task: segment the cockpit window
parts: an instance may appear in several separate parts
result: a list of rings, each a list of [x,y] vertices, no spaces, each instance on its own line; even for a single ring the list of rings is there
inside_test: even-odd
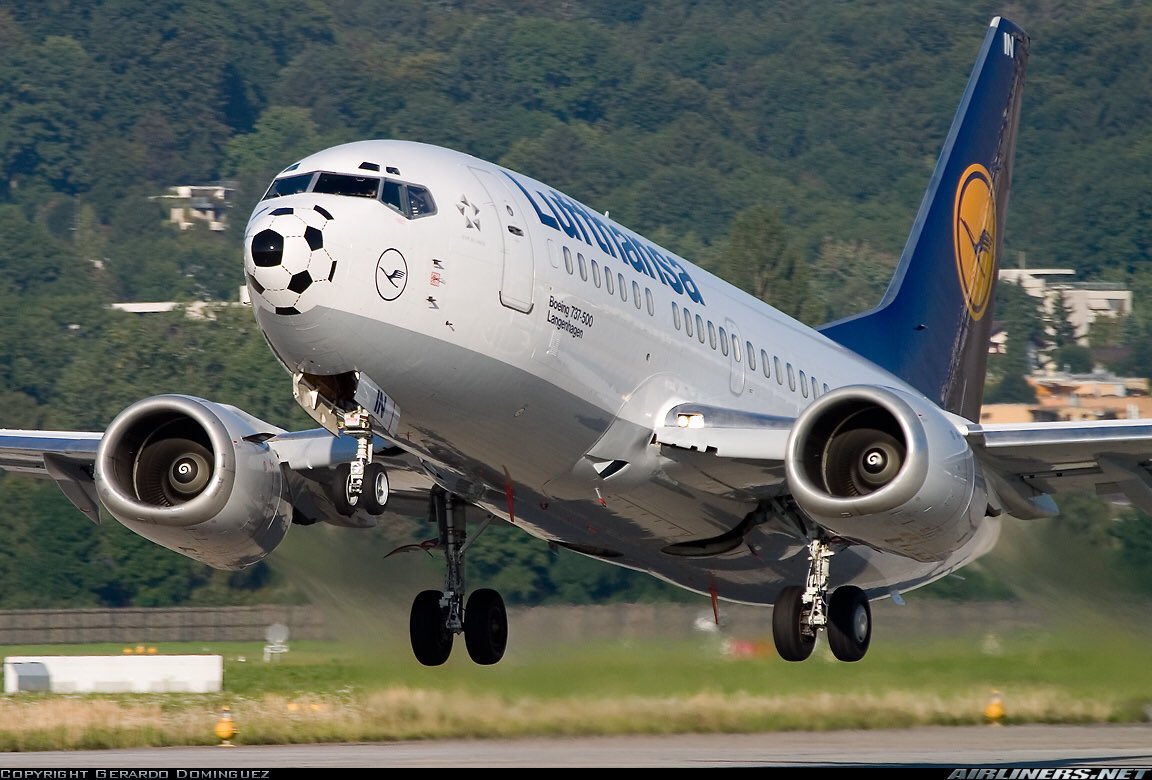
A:
[[[380,187],[381,179],[373,177],[365,177],[331,173],[321,173],[312,191],[319,193],[376,198]]]
[[[311,172],[283,177],[274,180],[262,200],[300,193],[307,191],[345,196],[376,198],[406,218],[413,219],[434,214],[438,211],[431,194],[426,187],[373,177],[323,172]]]
[[[381,199],[383,203],[401,214],[407,216],[403,195],[403,186],[397,182],[385,179],[381,193]]]
[[[428,215],[435,213],[435,206],[430,194],[426,188],[412,185],[407,186],[411,216],[415,218]]]
[[[295,194],[306,191],[314,174],[309,173],[275,179],[261,200],[264,200],[289,195]]]
[[[404,216],[412,219],[437,213],[436,208],[430,192],[425,188],[420,186],[402,183],[385,179],[383,185],[380,198],[383,203]]]

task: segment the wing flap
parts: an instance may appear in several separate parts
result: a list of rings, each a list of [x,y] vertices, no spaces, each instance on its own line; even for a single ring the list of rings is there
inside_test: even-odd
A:
[[[985,467],[1014,489],[1033,495],[1085,491],[1093,491],[1102,496],[1122,496],[1145,512],[1152,514],[1152,419],[1080,421],[970,426],[965,436]]]

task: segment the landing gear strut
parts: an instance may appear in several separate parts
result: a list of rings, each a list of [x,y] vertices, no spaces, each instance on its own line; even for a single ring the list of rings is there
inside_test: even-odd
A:
[[[332,479],[325,483],[325,489],[336,510],[342,515],[351,516],[360,508],[372,515],[383,514],[389,494],[389,484],[386,470],[381,464],[372,462],[372,450],[373,434],[370,418],[366,410],[358,409],[343,415],[341,426],[344,432],[355,439],[358,453],[353,461],[336,466]]]
[[[805,587],[789,586],[782,589],[773,607],[773,637],[778,653],[786,661],[803,661],[811,655],[820,629],[826,629],[830,648],[837,659],[848,662],[861,660],[867,652],[871,635],[871,615],[868,600],[864,592],[856,586],[845,586],[835,589],[829,601],[828,592],[830,560],[835,551],[824,538],[815,538],[809,544],[809,568]]]
[[[467,547],[465,525],[465,504],[460,498],[436,487],[430,493],[430,513],[438,528],[440,546],[444,551],[447,567],[444,591],[422,590],[413,603],[410,618],[410,632],[412,648],[418,661],[427,666],[442,665],[450,655],[455,634],[464,633],[469,655],[476,664],[490,665],[500,661],[506,648],[508,632],[507,617],[503,600],[495,590],[481,589],[472,593],[465,606],[464,555]],[[478,532],[477,537],[487,526],[487,520]]]

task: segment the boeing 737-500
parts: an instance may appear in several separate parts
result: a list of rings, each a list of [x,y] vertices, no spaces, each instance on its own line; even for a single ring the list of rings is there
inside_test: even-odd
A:
[[[370,527],[391,513],[430,513],[447,567],[444,588],[415,593],[409,625],[412,650],[425,666],[444,664],[459,633],[473,662],[492,665],[504,656],[509,632],[504,600],[493,589],[466,590],[463,559],[469,546],[490,522],[507,522],[539,539],[596,559],[643,572],[719,601],[771,606],[775,647],[790,662],[807,659],[822,631],[833,654],[844,662],[864,658],[873,631],[870,602],[932,583],[992,549],[1004,514],[1026,519],[1052,515],[1058,491],[1096,489],[1152,512],[1152,420],[979,425],[995,283],[1004,232],[1029,38],[1019,26],[999,16],[991,22],[889,287],[876,309],[820,327],[810,328],[543,182],[457,151],[406,140],[367,140],[324,149],[283,169],[254,208],[243,237],[244,274],[256,321],[316,428],[288,432],[228,405],[185,395],[157,395],[129,405],[101,432],[1,431],[0,468],[54,479],[71,501],[94,521],[104,512],[150,540],[213,567],[239,570],[270,555],[294,523]]]

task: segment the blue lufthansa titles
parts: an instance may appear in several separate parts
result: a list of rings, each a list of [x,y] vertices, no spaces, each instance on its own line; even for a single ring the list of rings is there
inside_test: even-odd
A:
[[[684,294],[697,304],[704,305],[704,300],[694,281],[676,258],[666,254],[655,246],[642,241],[637,237],[626,234],[609,221],[604,220],[581,204],[553,190],[537,191],[535,197],[515,176],[503,171],[528,199],[542,224],[583,242],[631,265],[635,270],[661,282],[678,294]]]

